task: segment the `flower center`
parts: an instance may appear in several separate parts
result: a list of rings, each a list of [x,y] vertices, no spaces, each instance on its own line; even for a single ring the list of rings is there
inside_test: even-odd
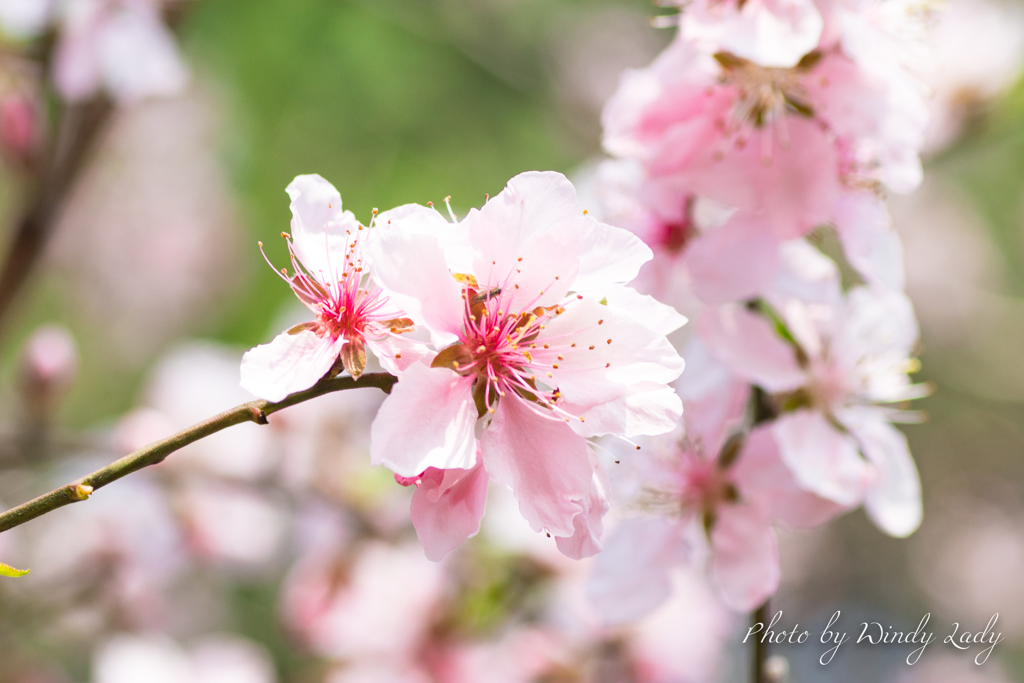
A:
[[[565,311],[561,306],[538,307],[526,312],[510,313],[503,309],[503,299],[500,288],[480,291],[474,281],[462,291],[465,308],[463,331],[458,342],[441,351],[432,362],[432,367],[448,367],[463,376],[475,376],[473,391],[479,415],[494,413],[496,402],[510,393],[551,411],[563,419],[573,417],[556,407],[561,395],[557,388],[545,386],[542,372],[548,379],[553,377],[551,370],[557,370],[563,357],[552,345],[538,340],[546,322]]]
[[[789,68],[765,67],[727,52],[719,52],[714,55],[722,70],[721,81],[736,88],[737,98],[733,112],[734,118],[758,128],[774,123],[790,112],[807,117],[814,117],[814,111],[808,101],[807,94],[802,84],[802,77],[820,61],[822,54],[816,51],[804,56],[796,66]]]

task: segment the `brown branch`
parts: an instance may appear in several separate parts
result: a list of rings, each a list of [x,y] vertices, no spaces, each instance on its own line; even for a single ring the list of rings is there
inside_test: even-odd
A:
[[[229,427],[246,422],[268,424],[267,416],[283,409],[325,394],[348,389],[375,387],[389,393],[397,378],[387,373],[369,373],[358,378],[342,377],[322,380],[307,390],[295,393],[276,403],[257,400],[240,405],[138,450],[103,468],[12,509],[0,515],[0,533],[20,525],[63,506],[85,500],[96,490],[143,468],[160,463],[169,455],[185,446]]]
[[[769,683],[769,678],[766,669],[768,647],[764,637],[765,633],[763,631],[758,634],[761,638],[756,638],[752,641],[751,664],[751,683]],[[752,624],[760,623],[764,625],[764,630],[767,630],[770,616],[769,611],[769,601],[767,601],[755,610],[751,616]]]
[[[11,307],[40,257],[52,233],[66,199],[113,111],[112,103],[105,98],[98,98],[82,104],[68,107],[61,117],[60,128],[50,159],[43,161],[37,171],[40,177],[35,192],[35,197],[19,222],[11,244],[0,267],[0,327],[7,318]]]
[[[57,125],[56,138],[51,144],[42,146],[30,161],[29,166],[35,176],[34,197],[19,221],[0,270],[0,333],[10,314],[11,308],[40,258],[53,232],[63,206],[98,142],[100,135],[112,117],[115,104],[105,95],[99,95],[79,104],[57,105]],[[45,74],[50,71],[56,36],[52,30],[39,40],[32,55],[40,64]],[[165,20],[173,31],[180,26],[195,0],[184,0],[165,9]]]

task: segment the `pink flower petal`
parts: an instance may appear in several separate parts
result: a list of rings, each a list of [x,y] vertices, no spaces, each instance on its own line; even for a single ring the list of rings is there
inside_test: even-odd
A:
[[[697,322],[698,331],[710,352],[736,374],[772,393],[796,389],[806,383],[806,376],[797,363],[794,349],[777,335],[771,324],[764,318],[748,310],[743,305],[733,304],[706,311]]]
[[[683,261],[693,281],[694,293],[705,303],[716,305],[750,298],[761,293],[770,282],[777,268],[779,241],[764,220],[746,213],[737,212],[723,225],[712,229],[693,240],[683,256]]]
[[[683,36],[703,44],[712,52],[727,51],[767,67],[793,67],[805,55],[817,47],[824,25],[823,18],[812,0],[751,0],[738,4],[711,2],[694,3],[693,9],[687,8],[687,20],[683,25]]]
[[[670,386],[649,382],[628,385],[618,398],[581,411],[585,422],[570,422],[574,431],[585,437],[613,434],[627,437],[662,434],[672,431],[677,425],[683,413],[683,404],[675,390]],[[576,413],[576,406],[566,403],[566,409]]]
[[[583,292],[601,289],[615,283],[626,283],[635,279],[642,265],[653,258],[652,250],[636,236],[624,229],[615,227],[587,218],[583,223],[582,245],[579,274],[573,284],[573,290]]]
[[[465,305],[461,295],[461,288],[449,268],[438,232],[442,228],[422,213],[416,213],[401,220],[383,221],[376,224],[367,243],[366,252],[372,277],[397,307],[407,313],[412,319],[423,322],[429,331],[434,345],[440,347],[456,342],[461,331]]]
[[[347,246],[359,229],[359,223],[351,212],[343,211],[341,196],[332,184],[317,174],[299,175],[285,188],[290,198],[292,248],[305,269],[323,284],[334,283],[345,268]]]
[[[807,410],[783,414],[773,425],[773,434],[778,444],[782,460],[793,473],[799,486],[822,497],[844,506],[854,506],[862,501],[866,492],[871,473],[868,465],[858,452],[856,444],[850,437],[841,433],[819,413]]]
[[[471,244],[476,251],[473,273],[481,286],[502,288],[502,305],[509,311],[520,311],[556,303],[563,298],[579,273],[582,241],[586,226],[593,220],[585,218],[578,204],[574,187],[562,174],[551,172],[527,172],[514,177],[503,191],[492,198],[479,210],[472,210],[464,220]],[[512,289],[509,282],[513,282],[519,287]]]
[[[546,531],[555,536],[573,536],[576,531],[574,518],[585,510],[585,502],[591,494],[593,471],[585,441],[561,420],[541,415],[516,396],[507,395],[500,401],[494,418],[481,436],[481,453],[487,473],[497,483],[511,489],[519,503],[520,511],[535,531]]]
[[[413,477],[432,467],[439,469],[471,469],[476,461],[476,441],[474,430],[477,419],[477,410],[471,394],[472,377],[462,377],[448,369],[416,364],[408,368],[381,407],[371,427],[371,462],[375,465],[384,465],[402,477]]]
[[[733,480],[739,488],[741,499],[761,506],[773,520],[795,529],[810,528],[825,523],[848,508],[801,488],[790,469],[782,461],[771,423],[756,427],[748,437],[738,460],[731,470]]]
[[[735,504],[719,506],[716,510],[715,523],[711,533],[712,557],[712,576],[726,605],[735,611],[747,612],[756,608],[776,591],[780,578],[779,556],[776,537],[767,518],[758,506]]]
[[[550,321],[538,341],[557,340],[562,358],[553,362],[551,383],[559,388],[566,403],[584,410],[628,395],[628,385],[642,382],[667,383],[677,378],[683,369],[683,361],[665,337],[641,323],[627,311],[599,303],[594,295],[568,304],[564,312]]]
[[[574,516],[574,534],[569,537],[556,536],[556,545],[560,552],[571,559],[581,559],[594,556],[602,550],[601,537],[603,533],[603,518],[609,509],[607,494],[610,486],[606,475],[593,451],[589,451],[593,472],[591,493],[584,502],[584,511]]]
[[[427,558],[433,561],[440,561],[447,553],[478,532],[485,507],[487,493],[488,477],[480,461],[470,470],[456,469],[440,470],[429,467],[423,475],[421,483],[413,495],[411,506],[411,517],[419,539],[425,550]]]
[[[428,364],[437,353],[426,344],[404,336],[390,335],[379,339],[366,339],[366,344],[387,372],[398,375],[412,365],[418,363]]]
[[[657,300],[649,295],[641,294],[631,287],[619,286],[611,286],[602,290],[603,298],[608,306],[618,309],[634,317],[637,321],[660,335],[667,335],[677,330],[687,323],[687,318],[679,313],[676,309]]]
[[[310,388],[330,370],[345,342],[344,338],[333,339],[329,336],[320,337],[312,330],[304,330],[295,334],[281,333],[270,343],[254,347],[243,356],[241,366],[241,386],[253,394],[269,401],[280,401],[290,394]]]
[[[713,456],[718,454],[730,433],[743,421],[751,392],[749,384],[729,376],[718,388],[699,397],[685,400],[684,404],[687,438],[694,441],[699,439],[706,454]]]
[[[921,486],[917,469],[910,453],[905,436],[880,415],[863,410],[856,421],[849,421],[848,426],[858,440],[865,455],[874,467],[876,476],[867,493],[864,505],[868,515],[880,529],[893,536],[902,538],[911,535],[919,526],[922,519]]]
[[[623,520],[607,540],[603,552],[597,556],[587,588],[588,595],[607,623],[616,624],[637,620],[651,613],[667,599],[671,591],[670,573],[685,560],[686,550],[680,524],[661,517],[643,517]]]
[[[904,276],[902,247],[898,236],[892,226],[892,221],[884,200],[868,192],[844,192],[837,203],[834,221],[847,259],[857,270],[869,285],[887,290],[898,291],[903,289],[905,280]]]

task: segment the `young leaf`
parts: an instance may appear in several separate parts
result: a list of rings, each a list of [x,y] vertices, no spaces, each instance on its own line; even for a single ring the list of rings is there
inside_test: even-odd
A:
[[[0,576],[12,577],[14,578],[21,577],[29,573],[31,570],[20,570],[3,563],[0,563]]]

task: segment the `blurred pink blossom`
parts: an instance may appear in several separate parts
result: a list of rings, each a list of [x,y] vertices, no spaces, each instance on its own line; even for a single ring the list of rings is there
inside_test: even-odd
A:
[[[0,96],[0,145],[7,156],[22,162],[28,161],[34,153],[41,134],[39,103],[27,93],[13,90]]]
[[[953,0],[936,13],[936,21],[929,34],[929,42],[933,47],[933,58],[924,71],[924,78],[933,90],[931,101],[931,117],[926,140],[927,151],[935,153],[952,143],[965,127],[999,96],[1007,91],[1018,79],[1024,66],[1024,14],[1016,4],[1002,0]]]
[[[175,38],[162,20],[163,6],[172,0],[67,0],[60,5],[60,28],[54,63],[54,80],[61,95],[69,101],[79,101],[93,96],[103,87],[118,103],[129,104],[150,96],[176,95],[183,90],[188,80],[188,73],[177,47]]]
[[[644,451],[620,456],[627,461],[619,477],[634,478],[627,501],[649,515],[624,519],[597,560],[589,592],[606,619],[613,623],[634,620],[651,612],[668,598],[672,571],[689,559],[708,556],[712,580],[725,605],[737,611],[752,611],[776,591],[780,576],[778,549],[773,522],[801,528],[823,523],[842,508],[800,489],[774,447],[764,425],[740,440],[736,430],[742,427],[750,395],[750,386],[725,372],[700,347],[700,339],[694,339],[688,348],[689,374],[681,382],[684,400],[684,433],[643,441]]]
[[[78,514],[61,517],[47,517],[27,541],[24,558],[34,570],[25,580],[28,588],[52,599],[68,599],[84,590],[89,590],[94,599],[76,601],[75,610],[112,610],[118,622],[147,627],[160,626],[167,617],[166,589],[180,574],[185,565],[182,540],[164,494],[146,475],[136,475],[96,497],[78,510]]]
[[[236,636],[209,636],[187,651],[165,636],[154,634],[139,635],[119,635],[105,642],[94,655],[91,683],[138,683],[143,680],[149,683],[273,683],[277,679],[270,656],[260,645]]]
[[[400,670],[403,664],[415,662],[419,656],[419,648],[426,637],[438,612],[445,587],[445,566],[425,560],[419,547],[410,544],[391,545],[378,541],[365,541],[352,548],[348,559],[340,554],[336,545],[322,544],[312,547],[290,572],[282,597],[281,611],[285,623],[311,649],[322,656],[354,665],[385,666]]]
[[[20,383],[29,401],[36,409],[45,410],[71,385],[77,375],[79,362],[77,346],[74,339],[66,328],[56,325],[46,325],[35,330],[25,343],[20,364]]]
[[[910,356],[919,334],[910,303],[902,293],[873,291],[859,286],[842,295],[836,288],[833,304],[808,304],[794,297],[770,297],[793,338],[788,342],[779,336],[769,320],[737,304],[708,310],[697,323],[698,332],[714,356],[734,373],[778,397],[785,410],[770,428],[781,458],[793,472],[801,487],[842,506],[854,506],[863,501],[870,517],[887,533],[903,537],[915,531],[921,520],[920,482],[904,436],[889,421],[917,421],[917,415],[887,407],[929,394],[927,385],[911,385],[907,373],[915,367]]]
[[[847,187],[880,185],[904,193],[921,182],[918,156],[928,117],[921,85],[904,66],[904,52],[912,54],[916,45],[910,13],[880,11],[865,3],[841,2],[820,6],[795,2],[699,3],[683,12],[678,38],[649,67],[625,73],[619,92],[609,101],[604,114],[606,150],[618,156],[641,160],[649,174],[681,186],[680,203],[693,192],[757,216],[763,228],[780,239],[793,238],[834,217],[834,205]]]

